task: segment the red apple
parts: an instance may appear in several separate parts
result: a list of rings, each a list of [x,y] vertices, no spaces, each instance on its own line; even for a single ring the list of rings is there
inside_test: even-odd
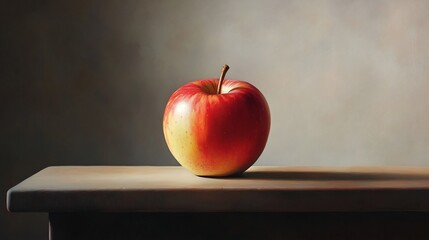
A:
[[[256,87],[245,81],[229,80],[224,80],[224,76],[229,68],[226,64],[222,70],[220,79],[210,79],[191,82],[181,87],[173,93],[168,102],[164,113],[163,124],[163,129],[166,142],[172,154],[182,166],[198,176],[228,176],[240,174],[250,167],[258,159],[266,144],[270,128],[270,113],[268,105],[263,95]]]

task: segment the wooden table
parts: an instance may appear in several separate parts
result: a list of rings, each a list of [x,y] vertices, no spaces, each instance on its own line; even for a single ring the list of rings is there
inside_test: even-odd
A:
[[[65,167],[49,167],[35,174],[8,191],[7,206],[10,212],[49,212],[50,239],[169,239],[173,238],[202,239],[229,239],[233,238],[264,239],[429,239],[429,168],[397,167],[378,167],[334,168],[312,167],[253,167],[238,178],[204,178],[195,176],[180,167],[127,167],[105,166],[81,167],[69,166]]]

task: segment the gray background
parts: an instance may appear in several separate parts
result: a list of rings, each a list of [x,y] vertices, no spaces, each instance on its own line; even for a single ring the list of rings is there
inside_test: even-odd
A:
[[[218,77],[222,64],[227,63],[232,67],[226,78],[247,80],[257,86],[264,94],[271,108],[272,118],[271,134],[265,150],[257,165],[313,165],[340,166],[363,165],[429,165],[429,43],[429,1],[322,1],[252,1],[248,0],[222,1],[179,0],[127,1],[8,1],[0,3],[1,32],[0,43],[1,108],[0,129],[0,195],[5,203],[7,189],[39,170],[51,165],[177,165],[164,143],[161,124],[164,107],[171,93],[186,82],[201,78]],[[47,215],[7,213],[4,205],[0,209],[0,239],[47,239]]]

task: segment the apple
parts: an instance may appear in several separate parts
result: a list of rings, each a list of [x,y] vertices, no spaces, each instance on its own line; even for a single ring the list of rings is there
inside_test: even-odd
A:
[[[175,91],[170,98],[166,106],[163,118],[163,130],[165,139],[169,149],[174,157],[182,166],[196,175],[201,176],[221,177],[226,176],[239,175],[255,163],[263,151],[267,141],[270,129],[270,113],[268,104],[262,93],[255,87],[248,82],[235,80],[224,80],[226,73],[229,69],[228,65],[224,65],[219,79],[213,79],[199,80],[186,84]]]

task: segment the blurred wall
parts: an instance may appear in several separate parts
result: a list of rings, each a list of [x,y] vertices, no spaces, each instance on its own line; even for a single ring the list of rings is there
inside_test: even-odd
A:
[[[254,1],[246,0],[216,1],[203,0],[111,1],[83,1],[1,1],[0,6],[1,29],[0,46],[0,122],[0,191],[4,203],[7,189],[39,170],[51,165],[177,165],[164,143],[161,124],[164,107],[171,93],[180,86],[192,80],[218,76],[222,64],[227,63],[232,67],[226,78],[247,80],[257,86],[265,95],[271,108],[272,126],[270,138],[264,153],[258,161],[257,165],[429,165],[429,1],[394,0],[390,1],[318,1]],[[43,214],[11,214],[1,207],[0,239],[47,239],[47,216]]]

